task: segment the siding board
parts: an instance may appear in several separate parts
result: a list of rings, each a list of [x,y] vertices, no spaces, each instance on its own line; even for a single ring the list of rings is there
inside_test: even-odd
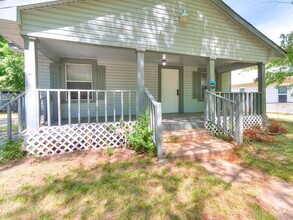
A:
[[[210,5],[205,0],[195,1],[190,1],[188,7],[190,18],[188,25],[181,25],[179,21],[179,16],[182,11],[182,6],[171,0],[161,1],[140,1],[128,0],[120,1],[116,0],[109,2],[104,0],[100,1],[87,1],[48,8],[43,8],[23,11],[22,34],[31,36],[65,40],[95,44],[113,46],[134,48],[143,47],[150,50],[201,56],[214,56],[221,58],[250,61],[265,62],[267,59],[268,53],[267,49],[263,46],[250,35]]]

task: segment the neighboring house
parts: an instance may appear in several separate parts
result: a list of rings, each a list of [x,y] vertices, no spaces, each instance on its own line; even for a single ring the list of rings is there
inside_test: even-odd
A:
[[[123,140],[112,131],[111,126],[119,127],[118,120],[123,120],[127,128],[131,127],[137,115],[145,111],[145,100],[147,100],[151,113],[151,127],[154,131],[154,140],[158,148],[161,142],[161,123],[162,113],[189,113],[202,112],[206,109],[206,121],[221,127],[219,117],[229,118],[233,127],[222,129],[235,137],[234,130],[242,126],[233,124],[233,118],[238,117],[239,111],[236,99],[227,103],[226,99],[216,97],[214,93],[207,93],[208,100],[204,101],[204,90],[215,91],[230,92],[231,71],[249,66],[258,65],[260,100],[248,114],[257,114],[265,117],[265,89],[263,79],[265,73],[264,65],[270,58],[286,56],[284,51],[236,13],[223,2],[218,0],[179,1],[165,0],[138,1],[134,0],[38,0],[26,0],[22,1],[0,1],[0,34],[5,36],[25,54],[25,67],[27,120],[29,152],[33,154],[48,154],[72,151],[77,148],[84,149],[91,145],[96,145],[100,147],[121,145]],[[218,110],[215,112],[213,100],[218,100]],[[222,108],[219,103],[226,103]],[[150,92],[144,92],[147,87]]]
[[[267,112],[293,114],[293,89],[288,86],[293,84],[293,77],[292,79],[288,79],[283,82],[281,86],[274,84],[269,85],[266,89],[266,102]],[[250,71],[237,71],[233,72],[232,77],[232,92],[258,92],[258,85],[256,81],[257,79],[257,70],[252,70]]]

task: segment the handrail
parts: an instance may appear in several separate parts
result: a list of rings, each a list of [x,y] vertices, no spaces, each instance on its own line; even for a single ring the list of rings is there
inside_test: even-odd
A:
[[[115,90],[71,89],[37,89],[38,105],[38,113],[37,117],[39,126],[49,126],[56,125],[60,126],[64,123],[70,125],[75,124],[88,123],[113,122],[115,123],[120,120],[125,121],[123,120],[131,121],[135,112],[134,108],[136,104],[134,97],[136,90]]]
[[[217,128],[237,141],[237,144],[240,145],[243,143],[243,106],[239,97],[234,101],[206,90],[205,93],[205,123],[208,123]]]
[[[238,103],[237,102],[233,100],[225,98],[225,97],[218,95],[215,93],[209,92],[211,91],[206,90],[206,93],[210,94],[214,96],[222,99],[234,104]]]
[[[153,140],[156,146],[157,151],[157,155],[158,159],[161,159],[163,156],[162,137],[162,114],[161,103],[156,101],[147,88],[145,90],[146,100],[145,98],[146,102],[149,112],[150,117],[150,121],[149,125],[151,130],[152,128],[153,132]]]
[[[9,105],[13,104],[15,102],[20,98],[21,98],[25,96],[25,92],[23,92],[23,93],[14,98],[8,102],[1,106],[0,105],[0,110],[2,110],[3,109]]]
[[[91,90],[83,89],[36,89],[37,91],[42,92],[50,91],[55,92],[59,92],[57,91],[64,92],[79,92],[77,91],[84,92],[127,92],[132,91],[130,92],[135,92],[138,90],[97,90],[89,89]]]
[[[12,139],[12,110],[11,105],[15,103],[16,101],[18,104],[18,133],[21,133],[23,129],[23,120],[22,114],[23,112],[22,107],[23,101],[25,97],[25,92],[22,93],[0,107],[0,110],[7,108],[7,137],[10,139]]]

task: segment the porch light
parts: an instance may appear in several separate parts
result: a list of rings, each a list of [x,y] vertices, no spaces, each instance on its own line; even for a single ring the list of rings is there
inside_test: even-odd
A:
[[[181,16],[180,20],[182,24],[186,24],[188,22],[189,18],[189,17],[188,13],[186,9],[184,9],[181,15]]]
[[[165,66],[166,66],[167,62],[167,60],[166,59],[162,59],[162,65]]]
[[[12,42],[8,42],[8,47],[13,50],[20,50],[20,49],[16,44]]]

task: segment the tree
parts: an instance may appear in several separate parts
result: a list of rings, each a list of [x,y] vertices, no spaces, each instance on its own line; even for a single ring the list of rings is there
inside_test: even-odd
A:
[[[18,91],[23,91],[24,89],[24,59],[23,54],[18,53],[10,49],[4,37],[0,36],[0,88],[3,89]]]
[[[266,84],[267,86],[271,84],[276,83],[276,86],[280,86],[286,79],[289,79],[293,77],[293,30],[291,33],[287,34],[282,34],[280,38],[282,39],[281,42],[281,48],[286,51],[287,55],[285,58],[279,58],[274,60],[270,62],[266,65],[266,79],[267,77]],[[292,83],[289,87],[293,87]]]

